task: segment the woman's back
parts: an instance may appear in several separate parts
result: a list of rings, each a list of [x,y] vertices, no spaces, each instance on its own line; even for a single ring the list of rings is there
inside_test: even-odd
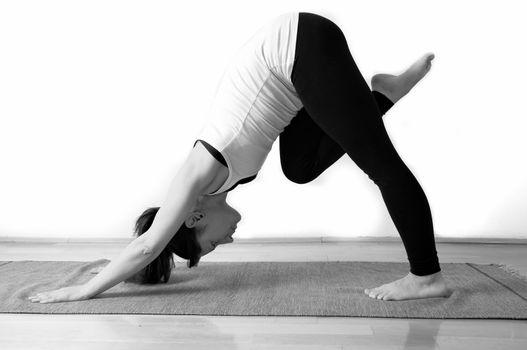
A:
[[[217,91],[208,111],[207,121],[197,138],[205,141],[221,153],[229,169],[229,175],[226,181],[214,194],[223,192],[242,179],[256,175],[260,169],[278,136],[303,106],[290,79],[294,63],[298,20],[298,12],[291,12],[277,17],[261,28],[241,47],[227,68],[218,86]]]

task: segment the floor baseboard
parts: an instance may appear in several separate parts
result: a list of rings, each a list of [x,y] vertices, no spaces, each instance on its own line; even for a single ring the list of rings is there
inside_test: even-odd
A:
[[[401,239],[398,237],[389,236],[381,237],[355,237],[349,238],[325,236],[319,237],[272,237],[250,238],[237,238],[234,243],[241,244],[288,243],[330,243],[353,242],[380,242],[385,243],[389,242],[400,243]],[[90,244],[125,244],[130,242],[133,238],[122,238],[118,237],[108,238],[103,237],[91,238],[45,237],[47,238],[37,237],[4,237],[0,236],[0,243],[37,243],[52,244],[59,243]],[[478,244],[527,244],[527,239],[521,238],[505,238],[473,237],[469,238],[449,237],[435,237],[436,243],[460,243],[465,244],[469,243]]]

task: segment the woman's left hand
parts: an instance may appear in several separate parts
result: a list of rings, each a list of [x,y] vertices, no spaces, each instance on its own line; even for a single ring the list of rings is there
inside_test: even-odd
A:
[[[77,285],[73,286],[67,287],[51,291],[38,293],[35,295],[27,297],[31,302],[42,303],[48,303],[61,302],[74,301],[85,300],[91,298],[84,292],[84,285]]]

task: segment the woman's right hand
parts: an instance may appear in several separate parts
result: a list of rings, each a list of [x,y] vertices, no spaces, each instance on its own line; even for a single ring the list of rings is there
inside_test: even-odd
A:
[[[85,291],[85,285],[76,285],[74,286],[66,287],[51,291],[43,292],[28,297],[29,300],[34,303],[53,303],[58,302],[77,301],[90,299],[90,297]]]

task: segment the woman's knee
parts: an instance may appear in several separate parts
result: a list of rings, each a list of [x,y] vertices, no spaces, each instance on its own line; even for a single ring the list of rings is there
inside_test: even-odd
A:
[[[288,180],[297,184],[305,184],[310,182],[314,180],[316,177],[313,173],[305,171],[302,171],[297,168],[295,169],[289,169],[282,167],[282,170],[284,174]]]
[[[391,167],[385,167],[378,169],[368,169],[364,171],[368,176],[376,185],[380,187],[405,186],[415,181],[415,178],[411,171],[404,165],[400,165]]]

